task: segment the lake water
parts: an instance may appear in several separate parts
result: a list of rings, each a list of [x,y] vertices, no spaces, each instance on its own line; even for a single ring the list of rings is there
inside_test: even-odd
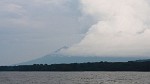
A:
[[[0,72],[0,84],[150,84],[150,72]]]

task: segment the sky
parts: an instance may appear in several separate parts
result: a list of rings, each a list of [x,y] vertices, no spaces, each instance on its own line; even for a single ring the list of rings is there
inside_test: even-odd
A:
[[[63,49],[59,52],[62,54],[76,55],[91,56],[122,56],[126,57],[126,56],[130,57],[137,56],[149,56],[150,52],[150,29],[149,31],[150,25],[150,4],[149,0],[93,0],[34,0],[0,0],[0,65],[7,65],[19,63],[38,58],[51,53],[60,48],[65,46],[69,47],[67,49]]]
[[[71,45],[77,43],[83,38],[84,34],[88,29],[90,26],[92,19],[90,21],[90,18],[85,18],[88,16],[83,16],[81,11],[80,10],[79,2],[76,0],[0,0],[0,64],[2,65],[13,64],[23,62],[29,60],[38,58],[51,53],[52,52],[62,47]]]

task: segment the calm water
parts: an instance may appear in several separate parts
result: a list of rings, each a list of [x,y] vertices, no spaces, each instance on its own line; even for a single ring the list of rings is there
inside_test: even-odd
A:
[[[0,84],[150,84],[150,73],[148,72],[0,72]]]

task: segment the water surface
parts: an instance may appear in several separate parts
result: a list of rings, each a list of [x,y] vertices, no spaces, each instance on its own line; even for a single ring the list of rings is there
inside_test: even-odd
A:
[[[0,84],[150,84],[150,73],[148,72],[0,72]]]

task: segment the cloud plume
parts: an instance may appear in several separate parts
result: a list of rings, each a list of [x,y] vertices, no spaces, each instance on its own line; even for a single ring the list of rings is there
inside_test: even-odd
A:
[[[97,19],[97,23],[92,25],[89,29],[85,35],[85,37],[77,44],[76,44],[65,50],[62,50],[63,53],[65,53],[73,55],[84,55],[89,56],[93,55],[98,56],[144,56],[150,56],[150,15],[149,17],[150,11],[150,3],[146,0],[93,0],[80,0],[82,9],[81,9],[84,14],[92,16],[96,21]]]

